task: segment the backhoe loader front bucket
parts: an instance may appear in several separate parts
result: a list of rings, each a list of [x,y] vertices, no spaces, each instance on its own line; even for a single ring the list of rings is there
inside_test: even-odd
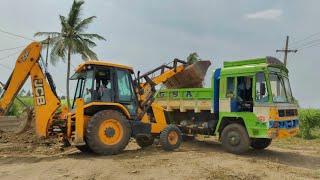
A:
[[[185,68],[185,70],[176,74],[172,77],[167,80],[164,84],[168,89],[181,88],[198,88],[203,86],[203,84],[204,78],[208,69],[211,64],[211,62],[209,61],[205,61],[201,60],[194,63]]]
[[[31,123],[33,119],[33,113],[32,108],[26,108],[18,117],[16,116],[0,116],[0,131],[7,132],[15,133],[18,134],[22,133],[26,131],[31,127]]]

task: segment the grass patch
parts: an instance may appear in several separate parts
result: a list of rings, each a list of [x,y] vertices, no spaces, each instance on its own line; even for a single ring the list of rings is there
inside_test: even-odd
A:
[[[320,109],[315,109],[309,108],[311,109],[301,109],[299,112],[300,127],[300,131],[298,137],[301,137],[305,139],[313,139],[319,137],[320,119]]]
[[[284,148],[297,149],[304,148],[308,149],[312,149],[320,151],[320,138],[317,138],[308,140],[297,137],[291,137],[293,138],[288,138],[273,140],[272,145],[276,147]]]
[[[33,101],[34,101],[33,97],[27,96],[21,96],[17,98],[19,98],[25,105],[24,106],[19,100],[15,99],[9,110],[8,115],[17,116],[19,116],[25,108],[25,106],[26,104],[29,107],[33,107]],[[65,99],[61,100],[61,106],[67,106],[67,101],[68,100]],[[72,103],[74,101],[71,101],[71,105]]]

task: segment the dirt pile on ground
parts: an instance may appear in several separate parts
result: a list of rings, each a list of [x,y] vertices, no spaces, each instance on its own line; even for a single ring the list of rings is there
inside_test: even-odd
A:
[[[59,142],[58,138],[41,139],[36,136],[34,128],[20,134],[16,134],[11,132],[6,132],[0,131],[0,153],[4,154],[5,153],[23,153],[21,154],[28,153],[32,153],[34,152],[38,154],[53,154],[61,151],[61,145]]]

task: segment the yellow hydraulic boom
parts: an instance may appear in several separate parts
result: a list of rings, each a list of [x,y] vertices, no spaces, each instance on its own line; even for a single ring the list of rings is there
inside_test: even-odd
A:
[[[41,43],[33,42],[25,48],[16,61],[14,69],[9,79],[4,87],[4,91],[0,99],[0,112],[2,116],[6,115],[10,106],[25,82],[29,76],[31,77],[32,89],[34,97],[34,104],[35,124],[36,132],[39,137],[47,137],[49,122],[51,122],[56,111],[60,105],[60,101],[56,95],[53,89],[53,84],[49,85],[46,74],[43,71],[39,63],[41,47]]]

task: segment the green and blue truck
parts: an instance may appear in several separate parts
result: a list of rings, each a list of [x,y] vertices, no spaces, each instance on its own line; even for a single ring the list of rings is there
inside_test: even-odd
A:
[[[288,70],[281,61],[273,57],[261,58],[228,62],[224,62],[223,67],[215,70],[212,76],[210,88],[190,88],[168,89],[160,89],[155,97],[155,102],[163,107],[166,111],[167,119],[172,123],[177,125],[184,136],[205,135],[213,136],[218,135],[222,146],[229,152],[238,154],[246,152],[250,147],[254,149],[264,149],[271,144],[272,139],[291,137],[297,134],[299,129],[298,110],[298,105],[292,94],[288,76]]]

